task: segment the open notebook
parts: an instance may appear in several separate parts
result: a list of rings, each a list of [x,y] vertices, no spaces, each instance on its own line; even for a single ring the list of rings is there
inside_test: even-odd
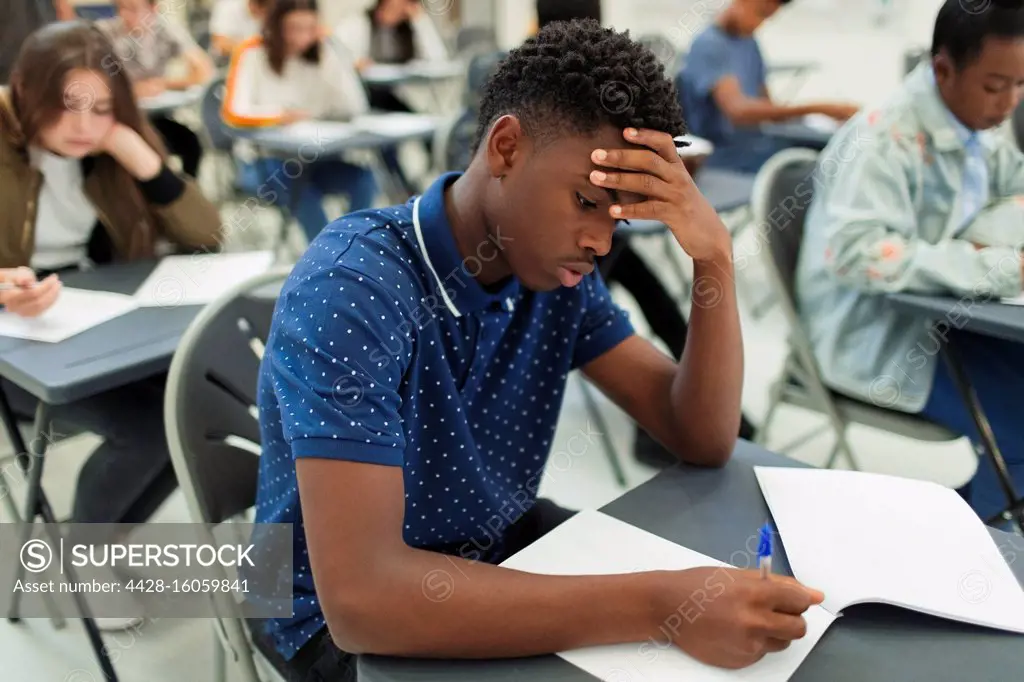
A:
[[[274,255],[272,251],[254,251],[250,252],[198,254],[164,257],[133,296],[140,307],[159,307],[168,308],[191,305],[204,305],[214,301],[237,285],[268,270],[273,265]]]
[[[798,580],[825,593],[824,608],[838,616],[844,608],[861,603],[884,603],[966,623],[1024,633],[1024,591],[982,521],[956,492],[934,483],[861,472],[765,467],[755,467],[755,472],[787,554],[792,571]]]
[[[652,570],[677,570],[726,564],[676,544],[597,511],[582,511],[533,544],[506,560],[501,566],[528,572],[552,575],[610,575]],[[738,680],[764,682],[784,682],[790,678],[835,618],[821,607],[813,607],[806,613],[807,635],[782,652],[770,654],[754,665],[741,670],[727,670],[704,665],[673,646],[666,646],[667,635],[651,641],[579,649],[558,653],[561,657],[605,682],[728,682]],[[671,625],[666,625],[665,632],[672,633]]]

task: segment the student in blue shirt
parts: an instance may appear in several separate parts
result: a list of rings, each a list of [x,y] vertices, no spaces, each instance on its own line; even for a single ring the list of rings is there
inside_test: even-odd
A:
[[[354,653],[467,658],[528,656],[586,646],[661,638],[659,627],[697,589],[707,589],[715,568],[608,576],[542,576],[494,566],[571,514],[537,497],[570,371],[579,369],[683,462],[721,467],[733,451],[740,415],[742,345],[728,232],[687,174],[671,138],[685,132],[674,89],[652,53],[621,34],[588,21],[551,24],[510,54],[492,77],[481,105],[479,139],[467,172],[448,174],[406,205],[354,213],[325,228],[298,264],[281,292],[259,381],[262,451],[256,520],[294,525],[294,615],[268,622],[268,634],[297,679],[342,679]],[[607,253],[618,220],[660,219],[694,260],[699,287],[684,354],[678,364],[636,335],[594,269],[595,259]],[[804,611],[824,596],[799,584],[729,569],[729,587],[672,636],[678,646],[711,666],[745,667],[805,634]],[[627,83],[632,97],[628,107],[602,108],[601,91],[610,82]],[[588,431],[572,442],[577,452],[583,440],[604,437]]]
[[[1018,106],[1024,84],[1024,8],[971,7],[956,0],[947,0],[937,15],[930,62],[919,66],[883,107],[860,114],[838,132],[821,156],[817,172],[797,274],[799,308],[827,384],[836,390],[890,409],[918,414],[977,440],[976,428],[939,353],[948,339],[955,344],[1019,491],[1024,489],[1024,435],[1017,402],[1024,383],[1024,345],[960,331],[976,300],[1020,295],[1022,288],[1024,157],[1013,141],[994,129],[1006,121]],[[884,294],[902,291],[960,298],[959,311],[935,326],[888,303]],[[990,460],[984,458],[972,482],[960,491],[984,520],[999,513],[1008,505]]]
[[[756,172],[774,153],[789,145],[785,141],[763,134],[758,127],[763,123],[787,121],[817,112],[844,122],[859,110],[856,105],[828,102],[791,106],[773,101],[767,87],[765,62],[753,33],[789,0],[733,0],[716,20],[695,38],[677,80],[684,112],[691,132],[712,142],[716,146],[706,165],[745,172]]]

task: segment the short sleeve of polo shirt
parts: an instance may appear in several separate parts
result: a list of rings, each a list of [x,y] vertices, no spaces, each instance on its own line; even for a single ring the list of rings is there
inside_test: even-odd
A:
[[[383,285],[340,264],[317,271],[284,291],[279,302],[275,330],[270,340],[271,374],[280,409],[283,431],[294,458],[307,457],[328,458],[396,466],[403,464],[406,441],[401,422],[399,389],[411,357],[411,338],[403,334],[402,315]]]
[[[580,324],[579,331],[573,351],[572,368],[576,369],[585,365],[601,356],[635,333],[626,312],[614,303],[610,294],[598,271],[596,270],[582,281],[580,285],[583,293],[584,312]]]
[[[731,75],[736,75],[732,51],[728,42],[728,38],[716,31],[709,30],[702,34],[687,57],[687,72],[692,81],[692,86],[701,97],[709,95],[718,83],[724,78]]]

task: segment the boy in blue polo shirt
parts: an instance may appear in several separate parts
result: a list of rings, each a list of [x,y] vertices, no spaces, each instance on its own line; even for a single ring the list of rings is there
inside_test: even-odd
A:
[[[827,102],[791,106],[772,101],[767,85],[766,66],[754,34],[760,26],[791,0],[732,0],[724,11],[693,41],[678,79],[684,110],[692,133],[711,141],[716,146],[706,165],[744,172],[756,172],[766,160],[786,146],[787,142],[762,133],[758,127],[763,123],[787,121],[816,113],[844,121],[856,113],[858,106]]]
[[[660,624],[718,568],[612,576],[540,576],[494,566],[553,527],[570,513],[536,497],[570,371],[578,368],[683,461],[714,467],[726,463],[737,435],[742,377],[742,350],[728,232],[685,171],[672,140],[685,130],[673,88],[653,54],[620,34],[588,21],[552,24],[510,54],[490,81],[481,107],[477,149],[465,174],[448,174],[406,205],[351,214],[327,227],[313,243],[282,290],[261,371],[259,403],[263,443],[256,520],[294,524],[294,617],[268,621],[268,633],[295,679],[343,679],[354,653],[474,658],[523,656],[658,636]],[[694,260],[698,294],[685,353],[678,364],[636,335],[594,270],[594,259],[608,252],[616,222],[633,218],[662,220]],[[708,664],[740,668],[804,635],[803,611],[824,596],[801,586],[735,570],[736,584],[677,634],[677,645]],[[601,107],[606,87],[628,88],[629,106]]]

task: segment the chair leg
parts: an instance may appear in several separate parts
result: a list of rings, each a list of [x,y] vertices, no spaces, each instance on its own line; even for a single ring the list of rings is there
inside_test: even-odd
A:
[[[760,426],[755,433],[754,443],[766,448],[769,427],[781,402],[781,381],[776,381],[770,389],[769,406]]]
[[[599,431],[605,435],[602,445],[614,477],[620,486],[624,488],[628,485],[617,451],[611,439],[609,427],[592,394],[590,387],[584,378],[580,377],[580,384],[587,410],[590,416],[597,424]]]
[[[853,453],[853,451],[847,439],[845,425],[838,426],[833,422],[833,426],[836,432],[836,440],[825,467],[827,469],[832,469],[835,465],[840,455],[845,455],[852,471],[861,471],[860,467]]]
[[[224,646],[220,639],[215,632],[214,641],[214,682],[226,682],[227,674],[227,661]],[[217,627],[215,623],[214,627]]]

